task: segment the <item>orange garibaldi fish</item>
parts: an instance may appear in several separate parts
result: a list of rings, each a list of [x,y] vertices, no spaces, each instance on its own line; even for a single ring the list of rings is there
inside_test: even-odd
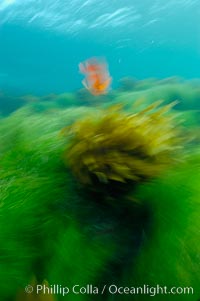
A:
[[[88,89],[93,95],[97,95],[106,94],[110,85],[112,78],[110,77],[107,64],[105,60],[97,58],[91,58],[79,64],[79,69],[81,73],[85,75],[85,79],[82,82],[86,89]]]

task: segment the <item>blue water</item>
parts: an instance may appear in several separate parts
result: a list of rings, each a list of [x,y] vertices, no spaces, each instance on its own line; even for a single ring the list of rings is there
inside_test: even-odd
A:
[[[113,81],[113,87],[117,86],[120,78],[130,76],[140,79],[151,77],[162,78],[176,75],[186,78],[200,78],[200,0],[194,0],[100,0],[0,0],[0,89],[8,89],[26,93],[40,94],[73,91],[82,87],[81,81],[82,77],[78,70],[78,63],[93,56],[106,56]]]

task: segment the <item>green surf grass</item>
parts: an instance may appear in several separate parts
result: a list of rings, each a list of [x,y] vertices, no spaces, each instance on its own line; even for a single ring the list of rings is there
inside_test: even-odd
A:
[[[0,301],[14,300],[19,289],[30,283],[34,274],[41,283],[45,278],[52,284],[67,286],[92,284],[101,286],[105,283],[115,283],[125,286],[135,286],[143,284],[169,286],[190,286],[194,288],[195,295],[177,295],[169,296],[159,295],[151,298],[158,300],[197,300],[200,295],[199,287],[200,279],[200,266],[199,262],[200,246],[199,238],[200,192],[199,184],[200,178],[200,162],[199,147],[195,146],[191,151],[188,150],[185,161],[173,169],[169,170],[158,179],[133,188],[130,196],[132,201],[128,202],[122,195],[117,204],[99,204],[94,194],[84,191],[79,185],[64,164],[62,156],[66,143],[66,138],[62,136],[61,131],[64,127],[85,116],[98,113],[98,107],[82,107],[63,109],[35,111],[32,105],[27,105],[9,116],[0,120],[0,195]],[[112,296],[108,294],[103,296],[73,295],[63,297],[58,295],[56,300],[140,300],[144,301],[152,297],[144,295],[135,296],[119,295]],[[195,113],[190,112],[191,121],[188,125],[192,128],[196,124]]]

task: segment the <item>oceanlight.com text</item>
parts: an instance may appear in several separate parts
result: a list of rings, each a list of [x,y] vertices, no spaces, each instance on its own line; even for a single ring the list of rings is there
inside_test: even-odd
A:
[[[167,286],[162,286],[158,285],[154,286],[145,285],[136,287],[119,287],[115,285],[110,285],[108,289],[109,293],[112,294],[123,294],[142,295],[149,295],[153,297],[153,296],[158,295],[162,295],[173,294],[171,295],[181,294],[185,295],[194,294],[194,291],[192,287],[172,287],[168,288]]]

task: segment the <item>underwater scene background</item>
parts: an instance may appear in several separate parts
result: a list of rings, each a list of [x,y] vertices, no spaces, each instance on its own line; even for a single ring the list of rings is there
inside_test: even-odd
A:
[[[154,299],[159,301],[200,300],[200,96],[200,0],[122,0],[71,0],[0,0],[0,301],[51,301],[134,300],[143,301]]]

